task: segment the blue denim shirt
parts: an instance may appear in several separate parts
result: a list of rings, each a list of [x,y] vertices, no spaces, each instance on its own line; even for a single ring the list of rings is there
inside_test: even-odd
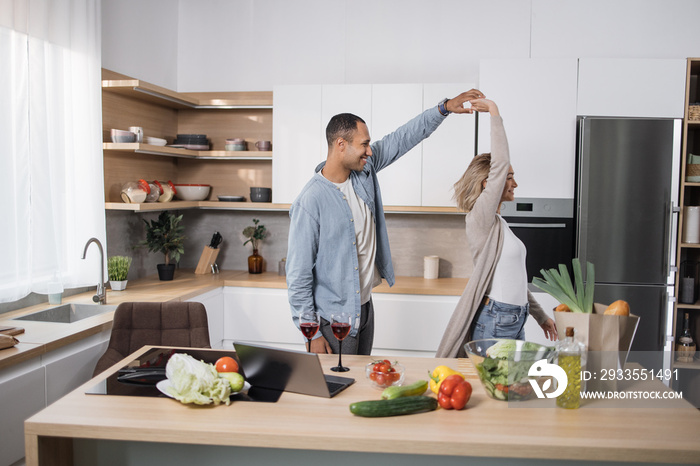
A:
[[[350,208],[339,188],[323,177],[314,175],[302,190],[290,208],[290,227],[286,267],[286,278],[293,321],[298,328],[300,313],[316,310],[324,319],[329,320],[332,313],[342,311],[356,316],[350,335],[356,336],[360,316],[361,300],[355,230]],[[381,276],[392,286],[395,280],[380,189],[376,173],[394,162],[430,135],[446,118],[439,113],[437,106],[425,111],[382,139],[371,144],[372,153],[362,171],[354,171],[350,173],[351,182],[356,193],[368,206],[374,217],[376,228],[376,266]],[[324,167],[324,162],[315,169],[316,173]]]

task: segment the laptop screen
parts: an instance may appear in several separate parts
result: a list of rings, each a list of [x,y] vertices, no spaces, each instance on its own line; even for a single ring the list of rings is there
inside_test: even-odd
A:
[[[244,375],[251,386],[324,397],[330,397],[338,391],[330,392],[327,382],[327,377],[332,377],[333,382],[343,384],[342,389],[353,383],[355,379],[343,377],[325,376],[317,354],[262,346],[238,342],[233,342]]]

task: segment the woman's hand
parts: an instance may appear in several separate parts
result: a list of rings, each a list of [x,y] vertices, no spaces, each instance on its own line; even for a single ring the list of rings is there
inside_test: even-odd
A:
[[[545,337],[552,341],[556,341],[558,339],[558,335],[555,323],[551,318],[547,318],[549,319],[544,323],[540,325],[545,334]]]
[[[445,104],[445,109],[453,113],[464,113],[469,114],[473,113],[474,109],[470,106],[465,108],[463,103],[469,102],[475,99],[481,99],[485,97],[483,93],[476,89],[471,89],[471,90],[464,92],[457,96],[449,100]]]
[[[497,116],[499,115],[499,111],[497,105],[491,100],[483,98],[479,99],[470,100],[471,106],[471,110],[479,112],[488,112],[492,115]]]

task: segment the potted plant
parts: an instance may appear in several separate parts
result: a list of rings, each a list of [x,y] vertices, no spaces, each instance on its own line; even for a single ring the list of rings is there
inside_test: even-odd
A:
[[[111,289],[115,291],[120,291],[125,289],[127,284],[127,276],[132,262],[132,258],[128,256],[112,256],[108,258],[108,276]]]
[[[184,228],[180,223],[182,219],[182,215],[175,215],[167,211],[162,211],[156,220],[151,220],[150,223],[144,219],[143,220],[146,225],[146,239],[140,243],[151,252],[163,253],[165,258],[165,263],[157,265],[160,280],[172,280],[174,275],[175,263],[179,261],[180,257],[184,252],[184,241],[186,237],[183,235]]]
[[[253,254],[248,257],[248,265],[249,273],[254,274],[262,273],[263,269],[263,258],[258,253],[259,242],[267,236],[267,232],[265,226],[259,224],[259,219],[253,219],[254,225],[245,228],[242,233],[244,237],[249,238],[242,244],[245,245],[251,242],[253,249]]]

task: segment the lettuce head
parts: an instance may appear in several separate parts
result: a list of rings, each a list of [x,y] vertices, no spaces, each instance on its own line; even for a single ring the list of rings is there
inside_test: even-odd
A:
[[[183,403],[192,403],[201,405],[225,403],[227,406],[230,402],[230,385],[228,380],[219,377],[213,365],[198,360],[187,354],[175,353],[169,360],[166,366],[166,375],[170,383],[166,392]]]

